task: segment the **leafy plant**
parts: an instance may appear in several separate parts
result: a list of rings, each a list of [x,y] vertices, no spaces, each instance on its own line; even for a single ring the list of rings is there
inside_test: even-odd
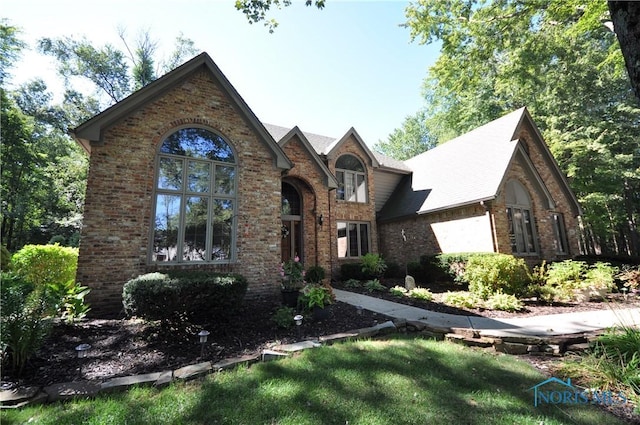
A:
[[[87,314],[91,309],[85,301],[85,298],[91,290],[87,286],[73,285],[67,286],[67,291],[62,298],[62,318],[68,322],[72,322],[76,320],[85,318]]]
[[[0,352],[3,364],[10,359],[11,367],[17,374],[21,374],[27,361],[41,346],[51,327],[51,320],[55,311],[56,299],[47,285],[35,285],[18,276],[11,274],[1,273],[2,284],[0,290]]]
[[[409,297],[421,300],[430,301],[433,299],[433,294],[429,289],[425,288],[416,287],[416,288],[411,289],[407,294]]]
[[[517,295],[523,294],[531,281],[528,267],[523,258],[517,258],[511,255],[501,254],[495,254],[493,255],[485,255],[471,256],[466,264],[464,275],[464,279],[469,283],[469,291],[483,299],[488,299],[491,295],[500,291],[506,294]]]
[[[291,328],[294,323],[294,319],[295,311],[292,307],[279,307],[276,311],[272,317],[272,321],[279,327],[285,329]]]
[[[9,270],[11,261],[11,254],[5,245],[0,245],[0,271],[5,271]]]
[[[385,291],[386,287],[380,283],[381,282],[377,279],[373,279],[366,282],[365,282],[364,286],[368,292],[381,291]]]
[[[290,259],[280,265],[281,284],[283,290],[299,290],[305,285],[305,273],[303,264],[300,262],[300,258],[297,255],[294,259]]]
[[[513,312],[522,310],[524,306],[522,302],[518,298],[513,295],[509,294],[505,294],[501,292],[493,294],[485,301],[484,305],[488,308],[493,310],[497,310]]]
[[[361,266],[362,272],[365,276],[379,278],[383,276],[387,268],[386,264],[382,257],[378,254],[368,253],[361,257]]]
[[[618,270],[616,267],[614,267],[607,263],[599,262],[591,266],[586,272],[583,280],[581,286],[585,288],[594,289],[600,289],[610,291],[615,287],[614,277]]]
[[[314,307],[323,308],[333,303],[333,298],[330,289],[324,286],[319,285],[315,285],[309,284],[304,287],[301,294],[301,299],[308,309],[313,309]]]
[[[617,277],[623,282],[624,287],[631,289],[636,289],[640,288],[640,266],[636,267],[637,268],[626,267],[619,273]]]
[[[78,248],[65,247],[58,245],[26,245],[12,256],[12,262],[15,273],[35,285],[52,285],[56,288],[61,288],[67,286],[69,281],[74,281],[77,268]]]
[[[349,279],[343,283],[345,287],[350,288],[358,288],[362,286],[362,282],[360,280],[354,279]]]
[[[442,302],[448,305],[460,308],[475,308],[483,306],[483,300],[479,297],[471,292],[465,291],[455,291],[453,292],[449,291],[443,295]]]
[[[395,286],[389,289],[389,290],[392,295],[400,297],[405,296],[407,293],[408,292],[406,288],[402,286]]]

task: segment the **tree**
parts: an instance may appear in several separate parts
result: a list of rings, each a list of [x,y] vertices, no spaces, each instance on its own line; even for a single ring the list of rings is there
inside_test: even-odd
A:
[[[389,156],[399,160],[405,160],[417,155],[436,146],[435,140],[430,134],[429,130],[426,124],[426,115],[424,111],[419,111],[418,113],[406,117],[401,128],[394,130],[388,137],[387,141],[379,141],[374,147],[374,149]]]
[[[18,58],[25,45],[18,37],[19,32],[18,28],[12,26],[4,19],[0,19],[0,85],[4,85],[5,81],[8,76],[9,69]]]
[[[268,27],[270,33],[273,33],[275,28],[278,26],[278,22],[273,19],[267,19],[267,14],[272,6],[278,9],[292,5],[292,0],[236,0],[235,5],[236,9],[242,12],[247,18],[250,24],[257,23],[263,21],[265,26]],[[305,0],[305,5],[308,6],[314,5],[320,10],[324,8],[326,0]]]
[[[529,108],[582,204],[585,212],[585,248],[591,252],[614,252],[635,254],[639,253],[637,225],[640,208],[640,153],[637,141],[640,134],[639,110],[627,78],[623,58],[614,36],[600,21],[607,13],[606,3],[557,0],[498,0],[479,3],[460,0],[422,0],[407,7],[407,25],[413,38],[423,43],[441,40],[443,52],[425,80],[427,125],[431,134],[441,142],[492,120],[523,105]]]
[[[640,2],[632,1],[608,1],[608,5],[615,32],[619,41],[620,46],[625,59],[627,70],[636,96],[640,101]]]

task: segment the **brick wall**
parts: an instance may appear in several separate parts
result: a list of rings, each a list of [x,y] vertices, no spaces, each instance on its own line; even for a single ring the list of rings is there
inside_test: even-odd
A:
[[[104,131],[104,146],[94,146],[91,153],[77,280],[93,289],[88,298],[92,306],[94,315],[116,314],[121,311],[121,289],[126,281],[142,273],[163,268],[148,265],[148,255],[155,173],[155,159],[158,146],[166,136],[182,126],[201,126],[222,134],[237,152],[238,180],[237,209],[238,213],[237,262],[225,268],[244,275],[249,281],[248,299],[275,293],[278,287],[277,265],[280,260],[280,170],[275,167],[272,155],[264,143],[259,140],[222,89],[207,71],[200,71]],[[214,269],[216,267],[202,265],[199,267]]]

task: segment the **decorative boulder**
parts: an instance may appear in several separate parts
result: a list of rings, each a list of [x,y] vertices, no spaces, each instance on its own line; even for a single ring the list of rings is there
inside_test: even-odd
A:
[[[408,290],[416,289],[415,280],[412,276],[408,275],[405,278],[405,288]]]

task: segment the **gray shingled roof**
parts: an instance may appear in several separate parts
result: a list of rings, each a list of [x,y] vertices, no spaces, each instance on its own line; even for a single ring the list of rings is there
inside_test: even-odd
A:
[[[406,176],[380,212],[380,220],[387,220],[441,210],[491,199],[495,197],[519,142],[513,138],[526,112],[526,108],[522,108],[410,159],[404,163],[414,171],[412,175]]]

